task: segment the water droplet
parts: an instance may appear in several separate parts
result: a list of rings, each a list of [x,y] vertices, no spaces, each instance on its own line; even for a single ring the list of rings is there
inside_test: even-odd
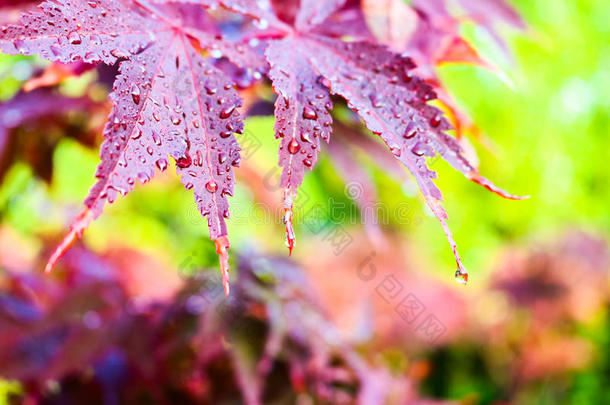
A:
[[[167,169],[168,162],[164,159],[160,159],[155,162],[155,163],[159,170],[164,171]]]
[[[302,141],[307,143],[311,143],[311,141],[310,134],[307,132],[302,132],[300,137]]]
[[[219,116],[221,119],[225,119],[230,117],[234,111],[236,107],[234,106],[227,106],[220,112]]]
[[[152,137],[154,142],[157,146],[161,146],[162,142],[161,138],[157,133],[153,131],[152,133]]]
[[[318,116],[315,110],[312,108],[308,106],[305,106],[303,110],[303,117],[304,119],[315,120],[319,117]]]
[[[425,155],[427,149],[424,143],[420,142],[417,142],[413,148],[411,149],[412,153],[416,155],[416,156],[420,156],[420,157]]]
[[[382,102],[378,96],[378,95],[373,93],[369,95],[369,98],[374,108],[380,108],[384,106],[383,102]]]
[[[433,94],[430,92],[424,92],[421,98],[425,102],[429,101],[435,98]]]
[[[57,47],[53,45],[50,46],[50,51],[56,56],[60,56],[61,54],[61,50]]]
[[[303,164],[308,167],[312,167],[312,163],[313,164],[311,160],[307,159],[305,159],[304,161],[303,159]]]
[[[110,54],[115,57],[119,59],[125,59],[129,57],[130,55],[130,54],[122,50],[117,48],[110,51]]]
[[[179,168],[187,168],[191,166],[192,165],[192,161],[191,157],[187,154],[186,155],[176,160],[176,163]]]
[[[180,124],[181,123],[181,119],[178,117],[172,117],[171,120],[174,126],[175,124],[176,126]]]
[[[191,184],[190,182],[186,184],[185,183],[185,187],[188,191],[189,190],[193,189],[194,186],[192,182]]]
[[[23,40],[17,39],[13,41],[13,44],[15,48],[18,52],[23,53],[25,49],[25,43]]]
[[[210,180],[205,186],[207,191],[211,193],[215,193],[217,191],[218,187],[218,186],[216,182],[212,180]]]
[[[73,31],[68,34],[68,39],[70,43],[70,44],[77,45],[82,43],[82,40],[80,36],[76,31]]]
[[[137,176],[141,183],[145,184],[146,183],[149,181],[150,181],[150,176],[147,174],[143,172],[139,172]],[[158,162],[157,165],[158,166],[159,166]]]
[[[468,273],[459,269],[455,271],[455,278],[458,283],[464,285],[466,285],[468,281]]]
[[[140,89],[137,85],[133,84],[131,88],[131,95],[135,104],[137,105],[140,103],[141,97]]]
[[[441,124],[442,118],[440,114],[438,114],[436,115],[430,119],[430,125],[435,128],[439,126]]]
[[[408,139],[410,139],[416,136],[417,132],[417,130],[414,125],[410,124],[409,124],[403,135],[403,138]]]
[[[262,30],[268,29],[269,23],[266,19],[256,19],[258,20],[254,20],[254,25],[258,28]]]
[[[288,146],[288,150],[290,154],[295,154],[299,152],[300,148],[300,146],[296,139],[292,139],[292,140]]]

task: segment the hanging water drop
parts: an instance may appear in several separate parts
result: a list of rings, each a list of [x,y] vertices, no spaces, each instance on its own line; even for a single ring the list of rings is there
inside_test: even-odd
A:
[[[468,273],[464,270],[457,269],[455,273],[455,278],[458,283],[464,285],[466,285],[468,281]]]

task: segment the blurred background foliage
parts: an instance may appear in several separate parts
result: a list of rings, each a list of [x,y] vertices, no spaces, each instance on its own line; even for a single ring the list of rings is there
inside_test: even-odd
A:
[[[441,161],[434,163],[451,225],[472,281],[466,289],[453,283],[454,260],[436,220],[428,215],[412,183],[401,184],[362,157],[375,181],[381,200],[390,210],[406,202],[410,208],[408,218],[394,219],[383,227],[387,238],[386,246],[374,246],[363,233],[354,204],[346,196],[345,185],[327,155],[306,179],[303,189],[307,204],[335,202],[344,203],[345,227],[355,242],[338,256],[313,230],[297,221],[298,244],[292,258],[303,266],[324,303],[346,337],[374,362],[405,373],[420,383],[422,395],[467,403],[610,404],[610,302],[608,298],[608,241],[610,231],[610,96],[610,4],[605,0],[514,0],[514,4],[529,26],[524,32],[504,31],[514,60],[509,60],[486,33],[466,23],[462,31],[481,53],[503,69],[505,78],[473,66],[445,66],[437,70],[445,85],[486,135],[472,141],[481,162],[481,173],[512,192],[532,196],[529,200],[518,202],[504,200],[471,183]],[[143,283],[152,278],[216,268],[218,259],[190,195],[169,171],[112,206],[85,232],[83,245],[102,255],[130,248],[154,259],[156,271],[141,275]],[[42,261],[79,210],[91,184],[99,153],[70,138],[62,138],[53,153],[53,178],[49,184],[37,178],[28,163],[16,162],[0,182],[0,266],[13,271],[42,268]],[[278,174],[272,117],[249,117],[244,135],[260,143],[238,172],[239,184],[231,201],[233,220],[229,222],[232,251],[286,256],[279,210],[280,192],[271,185]],[[356,277],[356,270],[370,256],[381,273],[395,275],[448,329],[435,344],[412,343],[413,333],[379,297],[375,286]],[[0,99],[9,100],[44,62],[35,59],[1,55],[0,60]],[[94,72],[63,82],[61,91],[70,97],[99,96],[100,89],[86,85],[95,79]],[[99,129],[105,118],[105,111],[95,111],[86,126]],[[0,401],[16,388],[14,383],[0,381]],[[274,219],[267,220],[260,204],[260,190],[271,204],[266,206]],[[70,112],[69,119],[79,121],[80,112]]]

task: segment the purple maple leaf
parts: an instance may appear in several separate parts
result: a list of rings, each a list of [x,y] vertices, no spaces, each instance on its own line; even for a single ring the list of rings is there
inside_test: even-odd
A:
[[[144,0],[124,1],[96,0],[59,0],[42,3],[42,13],[24,15],[20,25],[1,28],[0,49],[9,53],[38,54],[53,61],[122,62],[111,98],[115,105],[105,129],[97,181],[85,203],[86,208],[49,262],[49,270],[75,238],[101,213],[104,206],[132,190],[136,181],[146,182],[159,170],[166,170],[169,155],[176,161],[177,170],[185,187],[192,190],[202,215],[207,216],[210,233],[220,255],[225,290],[228,295],[228,240],[225,220],[229,216],[227,196],[232,195],[234,182],[233,167],[239,165],[239,148],[233,134],[242,132],[243,124],[237,110],[241,101],[230,80],[198,52],[200,48],[225,56],[238,66],[269,77],[278,96],[275,106],[276,137],[280,139],[280,164],[283,168],[281,184],[285,191],[285,217],[288,247],[292,251],[295,239],[292,227],[292,200],[307,170],[315,165],[322,140],[329,141],[332,125],[332,95],[342,97],[370,130],[381,138],[394,156],[415,178],[429,206],[440,222],[456,258],[458,281],[467,282],[467,274],[448,226],[446,213],[441,204],[442,196],[434,181],[436,174],[427,167],[426,158],[439,155],[468,178],[507,198],[522,198],[504,192],[479,175],[477,170],[464,156],[457,140],[447,134],[451,127],[440,110],[427,103],[437,97],[430,86],[411,72],[415,65],[411,59],[373,42],[357,41],[347,42],[339,38],[352,30],[345,25],[327,31],[320,25],[347,3],[343,0],[309,0],[282,2],[266,0],[153,0],[152,4]],[[222,7],[256,20],[266,47],[266,60],[246,46],[225,41],[205,24],[196,24],[199,19],[185,15],[216,7]]]
[[[243,131],[243,123],[237,111],[241,100],[233,85],[223,73],[201,57],[191,42],[195,38],[202,48],[217,48],[243,66],[247,60],[245,48],[235,48],[218,38],[200,34],[196,29],[184,29],[171,8],[141,7],[119,1],[63,1],[41,4],[42,14],[24,14],[20,25],[4,27],[0,39],[0,49],[9,53],[38,54],[50,60],[66,62],[82,59],[88,62],[114,63],[118,59],[123,59],[111,98],[114,107],[104,131],[105,140],[101,150],[101,161],[96,174],[97,180],[85,202],[85,209],[72,226],[70,232],[49,260],[47,271],[51,270],[56,262],[93,219],[98,218],[106,204],[114,202],[118,194],[125,195],[134,189],[136,181],[145,183],[158,171],[167,170],[169,156],[173,157],[184,187],[193,191],[201,214],[208,217],[210,236],[216,242],[221,258],[224,283],[228,295],[227,229],[225,220],[230,216],[227,196],[232,195],[234,182],[233,167],[239,165],[239,147],[233,133]]]

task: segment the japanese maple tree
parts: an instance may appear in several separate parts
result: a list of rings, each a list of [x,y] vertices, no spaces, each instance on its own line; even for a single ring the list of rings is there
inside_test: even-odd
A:
[[[446,1],[416,1],[411,8],[399,1],[391,6],[410,11],[414,24],[422,27],[410,34],[414,59],[395,50],[408,36],[375,37],[367,28],[367,9],[373,7],[369,1],[333,0],[58,0],[41,3],[41,11],[25,13],[18,24],[1,28],[0,50],[11,54],[38,55],[53,62],[121,63],[110,99],[114,106],[106,124],[97,179],[85,201],[85,208],[49,261],[46,270],[50,271],[65,251],[109,203],[133,190],[136,182],[147,183],[157,172],[166,170],[172,157],[184,187],[192,191],[201,214],[208,219],[209,233],[219,252],[225,292],[229,294],[227,219],[235,181],[234,170],[240,163],[238,136],[243,133],[242,102],[234,74],[216,61],[222,56],[247,73],[252,82],[268,77],[277,96],[275,134],[279,141],[279,164],[282,168],[281,185],[283,191],[287,246],[291,252],[296,242],[293,227],[293,201],[307,171],[315,166],[322,146],[331,141],[333,101],[344,99],[369,130],[382,139],[388,150],[414,177],[431,210],[440,222],[453,251],[458,267],[456,278],[465,284],[468,274],[461,261],[441,204],[442,196],[434,181],[436,174],[426,166],[426,158],[439,155],[469,179],[508,199],[521,199],[499,189],[479,174],[477,167],[466,158],[457,139],[446,133],[454,127],[439,108],[428,104],[440,93],[458,128],[464,121],[434,75],[432,65],[445,61],[481,62],[476,53],[457,33],[457,23],[447,26],[434,25],[434,16],[449,17]],[[519,25],[518,17],[501,1],[460,0],[461,6],[483,25],[490,25],[496,17]],[[240,34],[226,40],[220,22],[213,17],[221,11],[241,17]]]

